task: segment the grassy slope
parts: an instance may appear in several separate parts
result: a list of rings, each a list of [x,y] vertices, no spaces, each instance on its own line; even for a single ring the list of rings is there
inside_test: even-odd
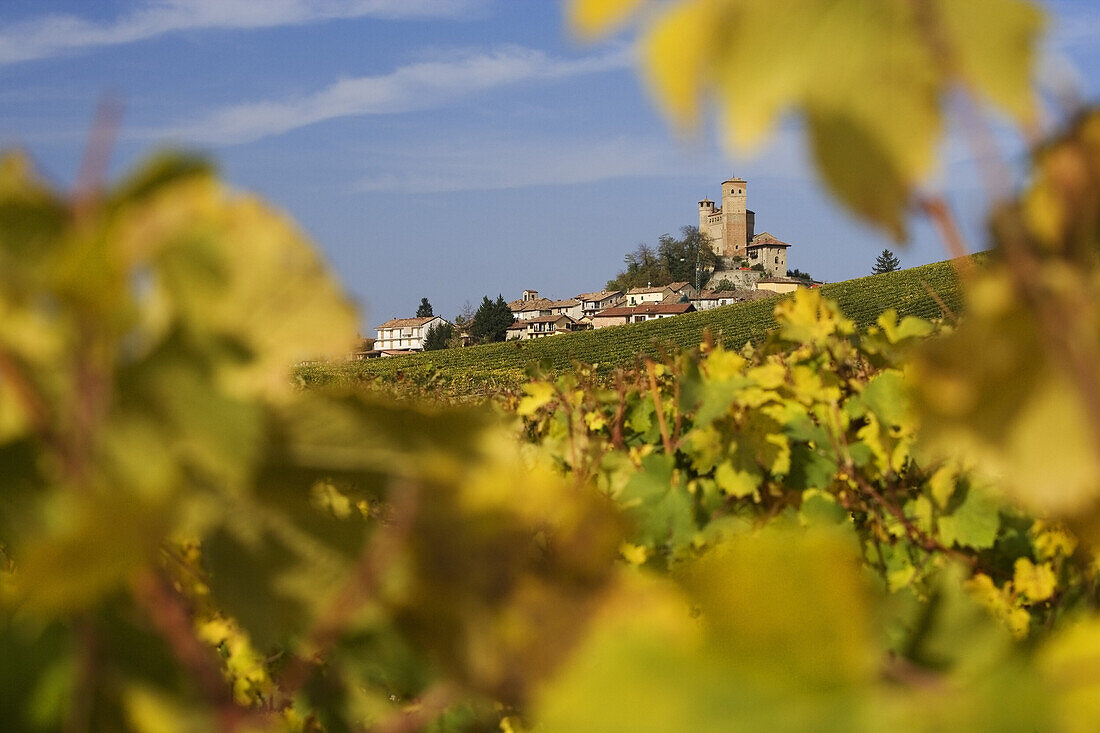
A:
[[[661,320],[531,340],[500,343],[355,362],[302,367],[299,374],[307,384],[380,379],[385,383],[393,380],[430,381],[459,396],[513,386],[523,380],[526,367],[533,361],[540,361],[557,371],[576,360],[599,364],[601,371],[634,364],[638,355],[655,354],[664,346],[695,347],[702,339],[704,329],[709,328],[717,341],[733,347],[760,340],[776,325],[772,313],[778,299],[769,298]],[[924,285],[931,287],[948,307],[958,313],[962,299],[954,269],[949,261],[822,286],[822,294],[838,303],[846,315],[863,327],[874,322],[883,311],[893,307],[901,315],[914,315],[931,318],[943,316],[942,309]]]

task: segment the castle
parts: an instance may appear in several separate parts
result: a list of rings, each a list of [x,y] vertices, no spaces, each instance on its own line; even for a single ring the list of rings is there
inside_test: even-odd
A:
[[[705,198],[699,202],[699,230],[708,236],[716,254],[722,258],[723,268],[731,269],[741,265],[750,267],[760,264],[771,277],[785,277],[787,273],[787,249],[790,245],[779,240],[768,232],[755,233],[755,213],[747,208],[747,182],[740,178],[732,178],[722,182],[721,207],[716,207],[714,201]]]

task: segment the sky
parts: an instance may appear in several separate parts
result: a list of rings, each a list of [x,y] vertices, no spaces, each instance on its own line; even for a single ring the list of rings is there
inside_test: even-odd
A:
[[[120,176],[158,148],[193,149],[211,157],[232,187],[259,194],[298,221],[360,306],[364,335],[389,318],[412,316],[423,296],[446,318],[499,293],[509,301],[529,287],[556,299],[599,289],[622,268],[625,253],[697,221],[697,201],[720,196],[719,183],[734,175],[745,178],[758,232],[766,230],[792,245],[787,265],[829,282],[867,275],[881,249],[892,248],[906,267],[945,259],[944,247],[922,215],[910,217],[910,241],[899,245],[851,218],[824,192],[807,157],[799,121],[789,117],[755,156],[732,156],[720,146],[714,124],[690,140],[672,132],[635,72],[630,33],[592,45],[571,38],[556,0],[4,0],[0,4],[0,148],[25,147],[55,184],[69,188],[75,179],[98,102],[109,97],[124,105],[109,174]],[[1065,113],[1065,99],[1100,100],[1100,0],[1044,2],[1050,18],[1037,76],[1052,120]],[[981,249],[986,200],[972,157],[951,122],[937,170],[924,189],[944,194],[955,209],[972,249]],[[1009,161],[1021,159],[1021,142],[1001,123],[996,142]]]

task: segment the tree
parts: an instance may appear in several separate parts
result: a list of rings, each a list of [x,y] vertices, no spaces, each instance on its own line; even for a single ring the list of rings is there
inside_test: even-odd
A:
[[[423,342],[423,349],[427,351],[444,349],[451,347],[451,341],[455,334],[455,326],[445,321],[429,328]]]
[[[432,306],[427,298],[423,296],[416,312],[416,317],[430,317],[434,315]]]
[[[679,281],[696,284],[697,268],[699,283],[705,282],[717,264],[718,258],[712,249],[709,237],[694,226],[681,227],[681,237],[677,238],[667,233],[660,236],[656,249],[646,244],[639,244],[635,250],[624,257],[626,268],[606,284],[609,290],[626,290],[637,287],[659,286]]]
[[[500,294],[495,302],[484,296],[482,302],[473,318],[469,335],[477,342],[482,343],[504,341],[509,326],[513,323],[512,312]]]
[[[453,322],[457,325],[462,325],[470,323],[472,321],[475,314],[475,309],[468,299],[463,304],[461,311],[454,317]]]
[[[662,271],[660,259],[656,250],[644,243],[640,243],[633,252],[628,253],[623,259],[627,267],[607,283],[607,290],[627,290],[637,287],[644,287],[654,284],[664,284],[671,281],[667,273]]]
[[[873,274],[880,274],[895,271],[900,269],[900,260],[888,249],[884,249],[877,259],[873,269]]]
[[[809,282],[813,282],[813,277],[808,273],[800,270],[796,268],[797,269],[788,269],[787,273],[787,277],[801,280]]]

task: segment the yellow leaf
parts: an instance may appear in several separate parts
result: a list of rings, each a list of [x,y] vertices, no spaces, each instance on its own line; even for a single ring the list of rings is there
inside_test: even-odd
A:
[[[717,346],[707,357],[703,363],[707,374],[713,380],[723,380],[732,378],[741,374],[746,362],[744,358],[737,354]]]
[[[1024,556],[1016,560],[1014,567],[1013,584],[1018,593],[1021,593],[1029,602],[1040,602],[1048,599],[1053,595],[1056,585],[1056,577],[1049,563],[1043,563],[1037,566]]]
[[[645,546],[635,545],[624,541],[620,546],[619,551],[623,558],[632,565],[640,565],[645,563],[648,557],[648,550]]]
[[[606,419],[602,413],[597,411],[593,411],[591,412],[586,412],[584,415],[585,424],[590,431],[595,432],[603,428],[606,424]]]
[[[567,4],[567,16],[574,32],[583,37],[593,38],[604,35],[621,25],[645,0],[569,0]]]
[[[715,481],[726,493],[738,498],[743,498],[754,495],[761,480],[761,476],[733,468],[729,461],[725,461],[718,466],[715,472]]]
[[[531,416],[552,399],[556,392],[553,383],[539,381],[541,382],[531,382],[523,385],[524,396],[520,401],[515,412],[522,417],[527,417]]]
[[[1047,560],[1060,556],[1065,557],[1071,556],[1077,547],[1077,539],[1068,531],[1064,528],[1038,519],[1032,525],[1029,531],[1038,559]]]
[[[697,122],[702,90],[709,78],[709,59],[714,52],[714,34],[715,2],[711,0],[689,0],[672,7],[650,28],[641,41],[641,56],[647,78],[655,92],[658,101],[674,122],[683,127],[694,127]]]
[[[933,497],[940,508],[945,508],[953,495],[955,490],[957,478],[957,471],[955,466],[951,464],[947,464],[938,469],[929,480],[929,486]]]

